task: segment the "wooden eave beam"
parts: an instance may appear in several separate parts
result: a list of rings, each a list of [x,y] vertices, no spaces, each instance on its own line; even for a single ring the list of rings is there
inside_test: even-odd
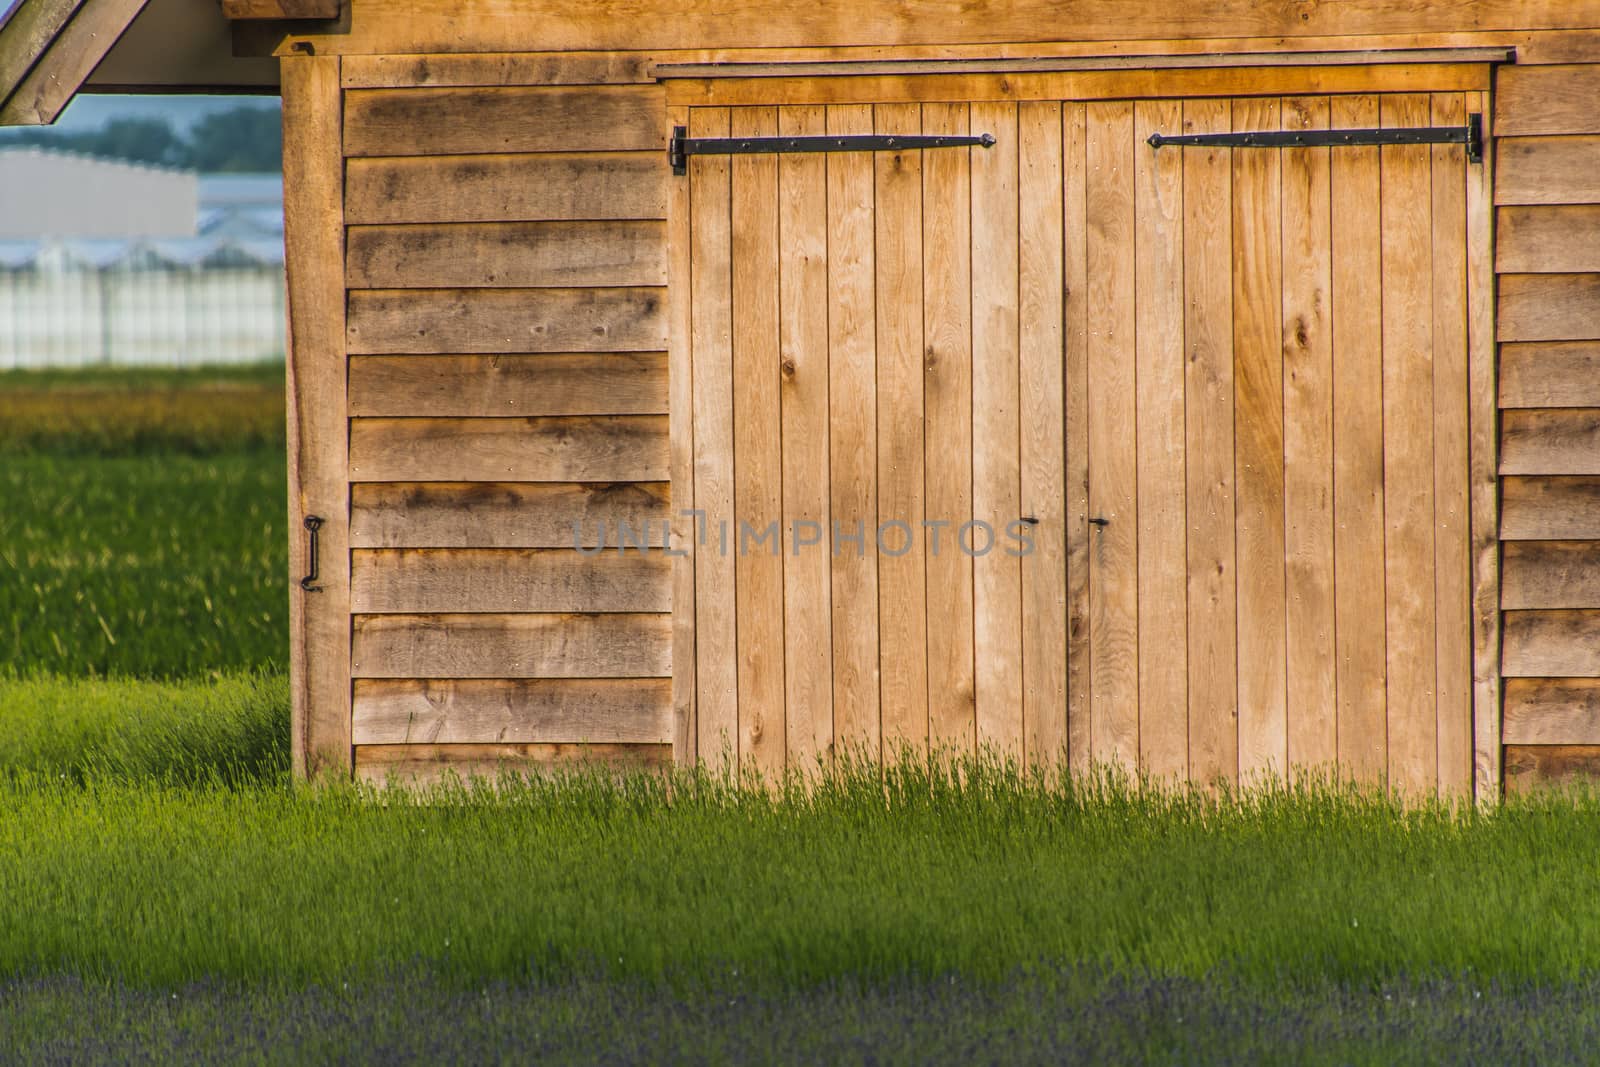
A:
[[[223,15],[230,20],[330,20],[339,18],[343,0],[220,0]]]
[[[26,0],[0,32],[0,125],[42,125],[52,123],[145,6],[148,0]]]

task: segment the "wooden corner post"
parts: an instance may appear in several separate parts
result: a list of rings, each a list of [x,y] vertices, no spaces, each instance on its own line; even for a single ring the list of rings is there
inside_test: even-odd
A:
[[[281,62],[283,110],[286,259],[289,315],[287,377],[292,725],[292,762],[297,777],[350,775],[352,768],[351,713],[351,652],[347,384],[345,329],[342,121],[339,57],[285,57]]]

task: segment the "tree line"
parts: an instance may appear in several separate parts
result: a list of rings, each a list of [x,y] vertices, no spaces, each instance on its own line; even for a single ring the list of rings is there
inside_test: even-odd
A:
[[[66,131],[47,128],[20,129],[7,133],[0,145],[29,145],[139,163],[185,168],[207,173],[276,172],[282,169],[280,114],[273,108],[242,106],[201,117],[185,131],[177,130],[167,118],[112,118],[95,130]]]

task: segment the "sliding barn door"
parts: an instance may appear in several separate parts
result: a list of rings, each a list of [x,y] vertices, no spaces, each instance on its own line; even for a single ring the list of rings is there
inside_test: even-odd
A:
[[[1151,133],[1461,124],[1482,103],[1455,95],[696,108],[683,111],[692,138],[872,134],[993,134],[993,147],[691,157],[674,191],[679,376],[690,411],[674,406],[675,440],[697,517],[676,605],[693,657],[677,669],[694,752],[771,772],[849,749],[874,755],[990,747],[1026,762],[1117,763],[1162,776],[1233,780],[1314,765],[1418,789],[1469,788],[1472,770],[1472,636],[1469,622],[1466,160],[1461,145],[1269,149],[1150,147]]]

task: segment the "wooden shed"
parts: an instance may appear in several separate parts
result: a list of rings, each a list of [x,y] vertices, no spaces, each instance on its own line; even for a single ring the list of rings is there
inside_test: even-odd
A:
[[[739,0],[275,0],[25,1],[0,33],[0,119],[48,122],[76,87],[113,59],[127,85],[261,86],[274,59],[283,94],[291,332],[289,387],[296,763],[301,770],[368,777],[596,757],[641,764],[734,761],[767,772],[809,767],[846,747],[877,755],[987,747],[1027,762],[1116,763],[1165,777],[1242,780],[1327,766],[1404,790],[1483,795],[1600,766],[1600,0]],[[215,20],[232,15],[231,56],[192,48],[183,62],[132,46],[145,19]]]

